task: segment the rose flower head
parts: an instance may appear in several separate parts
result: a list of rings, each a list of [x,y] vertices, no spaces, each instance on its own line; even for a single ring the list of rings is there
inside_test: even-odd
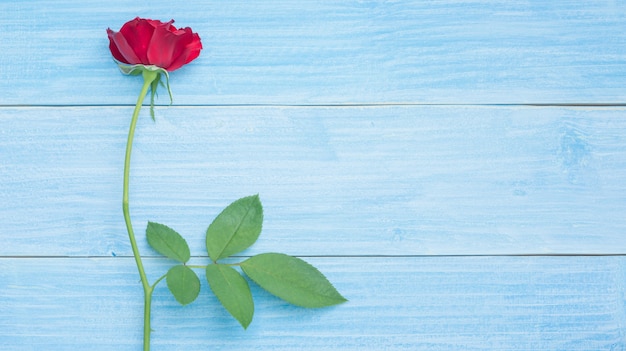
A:
[[[195,33],[188,27],[178,29],[172,25],[174,20],[165,23],[158,20],[146,19],[137,17],[125,23],[118,32],[107,29],[110,50],[122,73],[129,75],[142,75],[147,88],[151,89],[150,108],[150,114],[154,120],[154,99],[158,85],[166,86],[170,99],[171,104],[173,100],[169,82],[169,72],[173,71],[194,60],[199,56],[202,46],[199,35]],[[165,77],[165,84],[160,80]]]
[[[110,43],[109,47],[113,57],[121,64],[155,66],[170,72],[175,70],[192,61],[199,56],[202,46],[199,35],[195,33],[188,27],[177,29],[173,24],[173,20],[164,23],[158,20],[145,19],[137,17],[123,25],[119,32],[107,29],[108,36]]]

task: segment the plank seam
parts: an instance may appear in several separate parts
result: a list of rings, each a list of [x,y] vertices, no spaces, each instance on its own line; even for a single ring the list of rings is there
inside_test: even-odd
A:
[[[452,107],[459,106],[482,107],[626,107],[626,103],[521,103],[402,103],[359,103],[321,104],[183,104],[170,105],[164,104],[155,104],[156,107],[169,107],[186,108],[209,107],[246,107],[303,108],[362,107],[384,107],[389,106],[408,107],[413,106]],[[134,105],[128,104],[89,104],[71,105],[61,104],[57,105],[37,104],[0,104],[0,108],[76,108],[80,107],[87,108],[103,108],[118,107],[123,108],[134,107]],[[143,106],[150,106],[145,104]]]
[[[439,255],[435,254],[413,255],[292,255],[296,257],[307,258],[449,258],[453,257],[457,258],[486,257],[626,257],[626,253],[546,253],[523,253],[521,254],[443,254]],[[76,256],[57,255],[45,256],[24,256],[16,255],[14,256],[0,256],[0,259],[100,259],[125,258],[132,259],[133,255],[99,256],[82,255]],[[149,255],[142,255],[142,258],[151,259],[160,259],[164,256]],[[191,258],[198,259],[209,259],[209,256],[191,256]],[[229,258],[245,259],[253,256],[231,256]]]

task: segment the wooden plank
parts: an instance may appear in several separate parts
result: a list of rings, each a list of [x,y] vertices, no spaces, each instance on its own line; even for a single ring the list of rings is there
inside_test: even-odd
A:
[[[32,0],[0,2],[0,104],[61,104],[133,104],[140,87],[139,79],[123,78],[111,60],[105,31],[107,27],[117,29],[126,21],[139,15],[167,20],[174,17],[180,26],[190,26],[202,35],[205,49],[200,58],[190,66],[171,75],[176,104],[309,104],[406,103],[625,103],[626,51],[626,6],[620,1],[575,1],[567,0],[540,2],[446,1],[298,1],[284,0],[262,1],[235,0],[224,2],[190,1],[173,5],[171,1],[130,2],[119,0],[57,1]]]
[[[570,108],[447,106],[380,106],[376,107],[180,107],[158,108],[156,124],[142,114],[138,127],[132,169],[131,209],[137,232],[142,233],[148,220],[164,223],[181,232],[191,244],[193,255],[204,255],[204,233],[210,222],[227,204],[240,197],[259,193],[265,207],[264,233],[247,254],[276,251],[299,255],[404,255],[577,253],[586,254],[626,253],[626,205],[626,108]],[[131,107],[35,108],[0,108],[0,222],[3,230],[0,256],[65,255],[106,256],[131,254],[121,216],[122,162]],[[139,246],[146,255],[151,253],[143,239]]]
[[[624,303],[626,260],[622,257],[423,257],[419,258],[306,258],[310,262],[319,267],[349,299],[348,303],[327,309],[307,310],[288,305],[252,285],[255,302],[255,317],[248,330],[244,331],[219,305],[204,281],[199,299],[182,309],[172,298],[164,285],[156,287],[153,316],[153,350],[376,350],[584,350],[620,350],[626,343],[623,331],[626,315]],[[92,259],[0,259],[0,345],[5,351],[86,349],[93,350],[136,350],[140,348],[142,317],[142,293],[132,258]],[[167,266],[164,262],[149,261],[149,270],[164,272]]]

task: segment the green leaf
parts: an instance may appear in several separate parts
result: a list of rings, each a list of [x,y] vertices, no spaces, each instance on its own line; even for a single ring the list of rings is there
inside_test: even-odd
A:
[[[255,282],[267,291],[284,300],[295,305],[311,308],[330,306],[347,301],[333,286],[321,272],[311,265],[301,259],[283,254],[277,253],[265,253],[250,258],[241,263],[242,270]]]
[[[174,230],[162,224],[152,222],[148,222],[146,231],[146,235],[149,245],[162,255],[185,264],[190,258],[190,250],[184,238]]]
[[[254,305],[250,289],[246,280],[232,267],[220,264],[211,264],[206,267],[206,274],[207,280],[213,292],[217,297],[221,303],[232,316],[237,319],[245,330],[252,321],[254,310]]]
[[[234,202],[224,209],[215,219],[208,228],[206,234],[206,245],[209,256],[214,262],[220,259],[244,250],[253,244],[257,239],[260,234],[262,228],[263,214],[262,205],[257,195],[242,198]]]
[[[182,265],[175,265],[167,273],[166,278],[167,286],[178,302],[183,305],[189,304],[195,300],[199,294],[200,290],[200,281],[196,274],[189,267]]]

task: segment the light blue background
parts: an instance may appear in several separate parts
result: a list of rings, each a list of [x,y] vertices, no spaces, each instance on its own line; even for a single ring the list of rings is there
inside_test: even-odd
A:
[[[203,231],[224,206],[242,196],[259,193],[265,209],[264,230],[258,242],[241,256],[273,251],[300,256],[321,269],[350,302],[331,308],[312,311],[290,306],[253,286],[256,309],[253,324],[245,332],[219,305],[204,282],[199,300],[180,308],[163,285],[156,288],[153,315],[153,350],[626,350],[626,74],[626,2],[533,1],[525,2],[469,1],[187,1],[183,4],[163,1],[49,1],[0,2],[0,350],[137,350],[141,349],[142,294],[121,214],[122,168],[127,128],[142,79],[122,76],[111,59],[106,32],[139,15],[191,27],[202,37],[204,48],[198,60],[171,74],[174,105],[161,90],[154,123],[145,108],[138,123],[131,173],[131,211],[138,234],[149,220],[169,224],[188,239],[195,264],[207,264]],[[159,277],[168,266],[138,237],[151,279]]]

